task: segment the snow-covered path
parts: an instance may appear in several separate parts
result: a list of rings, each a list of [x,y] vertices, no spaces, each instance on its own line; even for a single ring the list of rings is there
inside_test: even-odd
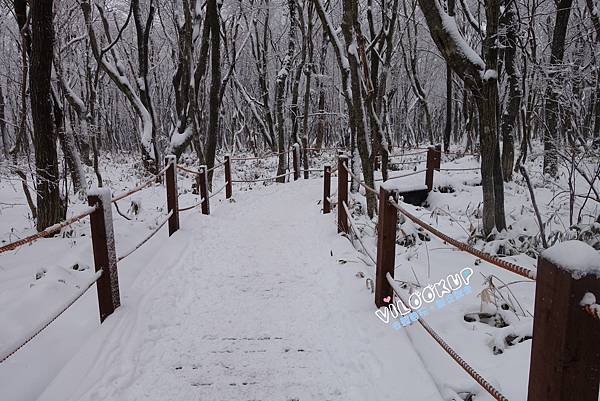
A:
[[[354,263],[338,264],[337,259],[354,252],[347,240],[337,235],[332,215],[320,215],[321,180],[308,180],[234,194],[237,202],[212,204],[212,216],[201,216],[197,210],[182,214],[182,229],[168,240],[164,236],[148,245],[160,249],[146,267],[123,264],[119,267],[137,272],[121,282],[122,307],[97,330],[45,391],[39,400],[345,400],[375,400],[434,401],[442,399],[403,330],[396,331],[384,325],[375,317],[372,295],[354,273],[368,268]]]

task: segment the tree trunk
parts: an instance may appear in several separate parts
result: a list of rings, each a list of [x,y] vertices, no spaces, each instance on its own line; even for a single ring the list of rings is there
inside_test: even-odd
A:
[[[0,132],[2,141],[3,151],[4,158],[8,159],[9,155],[8,132],[6,125],[5,118],[5,103],[2,85],[0,83]]]
[[[450,141],[452,130],[452,71],[451,67],[447,63],[446,68],[446,117],[444,135],[443,142],[444,148],[444,152],[449,152]]]
[[[51,91],[50,85],[53,54],[54,31],[53,24],[53,0],[33,2],[31,10],[32,26],[32,47],[30,77],[31,87],[31,103],[33,123],[37,181],[37,209],[38,213],[37,226],[39,232],[50,226],[58,222],[65,216],[65,209],[62,203],[59,190],[59,165],[56,146],[56,134],[53,123]]]
[[[347,49],[349,66],[350,66],[350,78],[352,102],[352,108],[350,113],[350,124],[355,134],[357,148],[361,161],[364,182],[367,186],[374,187],[373,169],[367,136],[368,129],[365,125],[365,120],[363,98],[361,91],[361,83],[359,49],[357,44],[360,40],[359,35],[362,35],[358,29],[358,4],[357,0],[343,0],[343,14],[341,27]],[[376,195],[367,190],[366,194],[367,204],[367,212],[370,219],[374,216],[376,209]]]
[[[146,155],[144,159],[146,166],[146,170],[154,174],[158,171],[159,155],[157,144],[156,121],[152,101],[150,95],[150,90],[148,77],[149,61],[149,40],[155,9],[152,0],[149,3],[149,12],[145,25],[142,20],[141,16],[139,0],[132,0],[132,4],[136,33],[138,57],[138,79],[136,80],[141,102],[146,109],[152,122],[151,127],[151,138],[153,151],[153,155]],[[143,151],[146,147],[142,147]]]
[[[209,92],[209,104],[210,108],[209,115],[209,120],[205,158],[206,165],[209,169],[213,167],[215,159],[217,140],[219,136],[220,91],[221,89],[221,69],[220,48],[221,44],[220,39],[220,14],[216,0],[208,0],[206,22],[210,24],[211,46],[211,84]],[[208,175],[209,186],[212,188],[212,177],[213,173],[211,170]]]
[[[277,75],[276,84],[276,107],[277,129],[277,140],[279,156],[278,163],[277,175],[280,176],[285,173],[285,137],[284,133],[285,129],[285,119],[283,110],[285,101],[285,92],[287,79],[290,73],[292,60],[294,54],[295,44],[295,18],[296,8],[295,0],[288,0],[289,14],[289,20],[290,24],[287,54],[285,56],[280,70]],[[280,183],[285,182],[285,176],[276,178],[276,181]]]
[[[502,115],[501,131],[503,140],[502,159],[502,165],[503,177],[506,182],[511,181],[514,164],[514,138],[513,134],[515,127],[521,103],[522,94],[520,86],[520,76],[516,64],[515,59],[517,43],[518,25],[514,9],[509,0],[502,22],[504,26],[506,33],[504,48],[504,62],[505,68],[508,78],[509,93],[508,94],[508,104],[506,110]]]
[[[560,75],[558,70],[563,61],[565,47],[566,33],[572,5],[572,0],[560,0],[557,5],[556,17],[552,41],[550,63],[548,77],[549,81],[546,90],[544,112],[545,116],[544,139],[544,172],[552,176],[556,176],[558,172],[557,156],[556,151],[556,143],[559,138],[557,134],[559,127],[559,97],[562,90],[562,85],[559,81]]]
[[[318,85],[318,90],[319,94],[318,101],[318,110],[315,147],[319,150],[326,139],[325,136],[326,131],[327,119],[325,116],[325,97],[326,95],[325,86],[322,78],[319,78]],[[319,72],[320,76],[323,77],[326,72],[326,64],[328,44],[327,34],[324,29],[323,34],[323,39],[321,48]]]

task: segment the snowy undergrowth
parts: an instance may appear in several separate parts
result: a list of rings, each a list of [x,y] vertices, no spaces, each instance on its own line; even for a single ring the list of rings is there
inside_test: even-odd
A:
[[[473,294],[440,311],[434,312],[427,318],[435,330],[470,363],[510,399],[524,399],[526,393],[535,284],[509,272],[493,267],[451,247],[401,217],[398,235],[396,279],[417,289],[467,267],[474,268]],[[89,234],[89,221],[85,219],[52,238],[42,240],[0,256],[0,349],[27,334],[44,317],[52,313],[93,276],[93,267]],[[435,187],[425,207],[408,207],[411,212],[456,239],[472,243],[488,252],[507,256],[507,260],[534,269],[536,252],[540,249],[539,232],[526,186],[519,175],[505,187],[507,221],[509,229],[488,242],[483,242],[478,234],[481,226],[481,189],[479,171],[444,171],[435,173]],[[3,364],[0,374],[0,386],[5,400],[28,400],[36,397],[98,327],[96,291],[90,291],[41,336]],[[166,213],[166,200],[164,186],[157,184],[119,202],[119,209],[128,219],[113,211],[117,253],[130,249],[149,232]],[[449,400],[455,394],[477,393],[476,400],[490,399],[418,326],[414,325],[406,330],[423,362]],[[527,163],[549,240],[565,240],[578,234],[569,228],[568,198],[563,192],[567,187],[564,174],[555,182],[541,175],[541,157]],[[0,183],[1,240],[7,243],[36,232],[19,182],[3,179]],[[116,157],[100,161],[105,183],[115,194],[133,187],[145,179],[139,167]],[[121,288],[127,288],[160,249],[150,242],[120,264]],[[235,161],[232,165],[233,179],[252,179],[272,177],[276,174],[277,157],[262,161]],[[370,220],[363,215],[366,208],[364,197],[354,194],[351,208],[370,254],[376,255],[376,219]],[[200,199],[193,192],[194,176],[181,172],[178,183],[180,208],[195,204]],[[593,244],[598,238],[593,218],[599,214],[599,205],[589,200],[583,209],[581,226],[588,226],[587,234]],[[340,263],[356,262],[356,276],[372,277],[375,267],[363,250],[355,261],[340,257]],[[479,162],[473,155],[451,160],[445,156],[441,168],[467,168],[479,166]],[[311,160],[311,168],[321,169],[324,162],[336,166],[335,155],[327,154]],[[85,200],[71,196],[68,216],[73,215],[87,208]],[[395,180],[398,187],[422,184],[425,174]],[[419,165],[398,165],[391,175],[406,173],[424,168],[423,163]],[[246,191],[273,184],[260,182],[253,184],[236,184],[233,192]],[[213,188],[219,188],[224,180],[222,169],[216,169]],[[7,386],[16,377],[26,377],[27,386]],[[166,238],[168,232],[165,227],[151,242],[158,244]],[[194,156],[185,156],[181,162],[190,166],[197,165]],[[578,193],[587,193],[584,180],[577,179]],[[332,199],[336,199],[335,178],[332,182]],[[584,199],[576,198],[576,212],[581,206]],[[224,197],[220,195],[210,202],[222,202]],[[408,156],[407,160],[418,160],[419,156]],[[360,250],[363,246],[354,240],[355,247]],[[311,178],[318,178],[321,173],[311,173]],[[41,354],[45,363],[37,363]],[[200,213],[196,209],[185,213]]]
[[[473,293],[440,310],[435,309],[425,318],[435,331],[487,380],[511,400],[525,399],[527,392],[535,293],[535,282],[484,262],[443,242],[400,214],[397,236],[395,277],[405,290],[405,295],[417,291],[467,267],[472,268],[475,273],[472,279]],[[535,269],[537,255],[542,248],[539,230],[525,182],[518,173],[512,182],[505,184],[505,206],[508,230],[496,234],[487,243],[481,239],[481,182],[479,170],[471,171],[443,171],[434,173],[434,190],[423,207],[405,206],[407,210],[447,235],[529,269]],[[594,222],[600,214],[600,204],[577,197],[575,201],[575,214],[581,209],[581,222],[575,227],[570,227],[568,186],[566,172],[562,172],[558,180],[551,180],[542,174],[542,157],[537,157],[527,163],[549,244],[573,238],[579,238],[598,248],[600,225]],[[493,400],[491,396],[469,377],[417,323],[405,329],[421,358],[448,400]],[[366,205],[363,187],[358,194],[351,194],[351,206],[353,217],[362,236],[362,244],[352,239],[362,261],[372,265],[368,253],[376,256],[376,219],[365,217]],[[479,166],[479,162],[473,155],[451,160],[443,155],[442,168],[464,169]],[[398,189],[409,188],[424,181],[424,173],[392,181]],[[576,183],[577,193],[588,194],[589,187],[583,178],[577,176]],[[374,273],[374,267],[370,266],[357,275],[368,280]],[[399,172],[418,171],[423,165],[400,166]]]

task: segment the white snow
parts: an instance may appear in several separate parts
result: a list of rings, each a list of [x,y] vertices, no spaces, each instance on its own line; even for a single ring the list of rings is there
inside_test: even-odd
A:
[[[492,400],[417,324],[397,332],[376,317],[373,295],[365,286],[365,278],[373,276],[374,269],[346,238],[336,235],[335,212],[324,216],[319,213],[323,181],[316,179],[282,184],[235,184],[233,203],[225,202],[221,194],[211,202],[211,216],[201,216],[198,210],[181,213],[181,230],[169,239],[165,228],[118,266],[122,306],[101,327],[98,322],[98,306],[94,287],[34,340],[0,366],[1,401],[56,400],[203,399],[293,399],[370,400],[389,399],[437,401],[469,391],[476,394],[475,400]],[[428,322],[459,354],[510,400],[526,399],[535,283],[476,259],[427,234],[400,215],[395,275],[398,286],[408,283],[416,290],[470,267],[474,272],[469,281],[474,292],[427,317]],[[52,237],[0,256],[0,352],[21,339],[94,278],[88,218]],[[507,230],[486,244],[470,235],[481,223],[481,173],[477,170],[436,171],[427,208],[403,205],[408,211],[452,237],[490,252],[501,252],[506,260],[534,269],[536,261],[519,249],[538,233],[527,190],[519,176],[505,186]],[[137,244],[166,215],[164,186],[154,185],[119,203],[123,213],[131,201],[143,202],[144,208],[129,221],[113,212],[117,255]],[[527,162],[548,236],[564,229],[555,219],[569,222],[568,197],[560,195],[567,178],[550,181],[541,173],[542,162],[535,152]],[[0,180],[2,237],[6,243],[36,232],[18,184]],[[106,186],[115,193],[137,186],[145,177],[132,177],[133,161],[116,157],[108,162],[101,160]],[[373,254],[376,248],[376,221],[366,218],[363,187],[351,196],[349,207],[366,248]],[[233,177],[244,179],[273,176],[278,159],[272,158],[262,161],[232,161]],[[196,204],[199,198],[189,192],[194,177],[179,171],[180,206]],[[479,160],[471,155],[451,161],[443,154],[442,168],[478,168]],[[382,185],[423,186],[425,176],[421,173]],[[584,206],[584,223],[589,222],[597,207],[576,198],[576,210]],[[391,177],[420,170],[425,163],[397,166]],[[493,322],[465,321],[465,314],[492,313]],[[88,208],[71,197],[70,216]],[[320,169],[324,163],[335,163],[334,155],[327,155],[310,166]],[[581,262],[579,247],[561,260]],[[426,155],[406,152],[405,160],[423,160]],[[510,310],[501,309],[499,293],[509,300]],[[215,188],[223,182],[222,170],[216,170]],[[193,165],[195,156],[183,154],[182,161]],[[336,179],[332,177],[332,199],[336,199]],[[585,182],[577,176],[578,189],[585,192]],[[506,322],[506,327],[494,327],[494,319]]]
[[[579,278],[586,275],[594,275],[600,278],[600,252],[583,242],[573,240],[560,243],[546,250],[542,254],[543,258],[553,263],[559,267],[572,273],[573,277]]]
[[[123,306],[101,326],[40,397],[40,401],[50,400],[167,399],[259,399],[372,400],[395,399],[400,394],[412,401],[441,401],[442,397],[411,347],[404,332],[396,332],[382,325],[374,315],[372,296],[355,277],[352,266],[336,262],[354,251],[351,245],[337,234],[330,215],[321,215],[314,202],[322,196],[322,181],[313,180],[273,186],[245,194],[236,194],[236,203],[220,204],[209,217],[191,213],[184,221],[182,229],[161,245],[161,251],[144,267],[137,267],[137,276],[125,284]]]

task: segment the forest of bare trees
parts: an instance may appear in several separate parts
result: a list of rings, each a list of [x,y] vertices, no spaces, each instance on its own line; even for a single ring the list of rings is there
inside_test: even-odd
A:
[[[383,177],[387,179],[388,155],[392,148],[443,143],[443,150],[480,151],[483,198],[483,230],[486,235],[505,228],[504,188],[531,155],[534,142],[544,143],[544,171],[550,178],[557,175],[561,166],[573,167],[579,156],[596,152],[600,146],[600,6],[596,0],[486,0],[482,1],[394,0],[190,0],[177,1],[153,0],[110,1],[84,0],[3,0],[0,4],[0,127],[3,174],[20,178],[39,231],[65,217],[68,196],[81,196],[91,184],[103,185],[99,158],[123,152],[135,155],[141,169],[154,174],[168,154],[190,154],[211,168],[218,152],[283,152],[297,142],[303,148],[340,147],[351,153],[351,170],[363,174],[366,185],[373,186],[375,159],[380,156]],[[375,195],[367,192],[367,213],[372,217],[376,211]],[[278,175],[286,168],[287,158],[279,155]],[[303,150],[304,167],[308,167],[309,151]],[[597,178],[582,171],[589,183]]]

